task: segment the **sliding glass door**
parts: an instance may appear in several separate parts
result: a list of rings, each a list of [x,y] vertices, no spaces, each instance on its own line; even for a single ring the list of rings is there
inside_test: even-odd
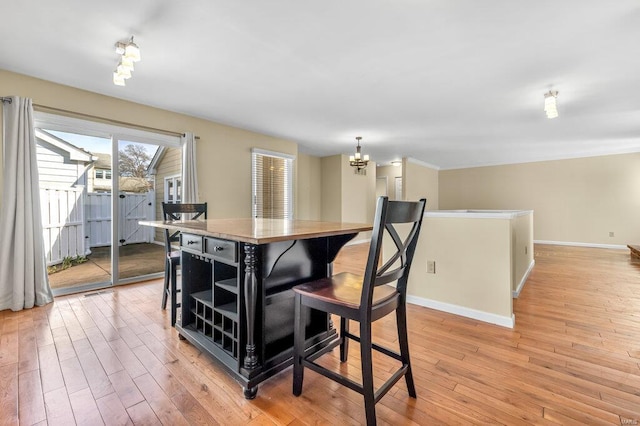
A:
[[[155,238],[154,228],[140,225],[139,220],[161,220],[156,209],[156,188],[164,182],[156,182],[156,175],[151,173],[149,166],[161,146],[121,139],[117,144],[118,196],[114,207],[114,215],[117,219],[117,228],[114,228],[118,244],[118,275],[120,282],[129,282],[155,276],[164,272],[165,264],[165,250],[163,245],[154,244]]]
[[[165,256],[162,236],[150,228],[139,225],[140,220],[161,220],[161,202],[164,198],[165,175],[181,176],[181,162],[174,161],[175,154],[181,151],[178,137],[47,114],[36,114],[38,157],[45,246],[49,268],[49,279],[55,295],[83,291],[162,276]]]

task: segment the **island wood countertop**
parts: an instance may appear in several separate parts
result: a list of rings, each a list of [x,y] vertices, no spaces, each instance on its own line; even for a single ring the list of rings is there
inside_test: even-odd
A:
[[[201,235],[243,242],[253,244],[264,244],[273,242],[322,237],[355,233],[372,230],[372,224],[299,220],[252,218],[234,219],[183,220],[175,221],[139,221],[141,225],[163,228]]]

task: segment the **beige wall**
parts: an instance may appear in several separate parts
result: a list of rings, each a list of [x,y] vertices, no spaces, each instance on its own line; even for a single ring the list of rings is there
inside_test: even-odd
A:
[[[321,158],[321,198],[322,202],[321,209],[321,219],[327,221],[340,221],[342,214],[342,168],[341,163],[342,157],[338,155]]]
[[[306,220],[321,220],[322,196],[321,188],[322,176],[322,163],[320,158],[299,153],[297,159],[297,189],[295,198],[296,206],[296,218]]]
[[[394,166],[380,166],[376,168],[376,178],[386,177],[386,193],[390,200],[403,199],[401,198],[396,198],[395,189],[395,181],[396,177],[402,178],[402,167]]]
[[[409,279],[408,302],[508,327],[514,325],[512,294],[525,279],[533,265],[532,212],[522,212],[462,213],[433,212],[425,214]],[[428,262],[435,262],[435,271],[428,272]],[[385,240],[385,259],[389,257]],[[408,228],[401,228],[405,233]]]
[[[383,166],[377,167],[377,177],[387,177],[387,193],[390,199],[401,199],[412,201],[418,200],[422,198],[427,198],[426,210],[437,210],[439,205],[439,174],[438,170],[411,159],[409,158],[403,158],[402,167],[390,166]],[[395,189],[395,181],[397,177],[403,178],[402,196],[396,198]]]
[[[372,223],[375,212],[376,199],[375,195],[376,177],[376,164],[370,161],[366,175],[356,175],[348,162],[348,156],[342,155],[328,156],[321,159],[321,171],[322,179],[321,190],[322,196],[321,219],[328,221],[337,221],[363,223]],[[356,237],[357,241],[365,240],[371,237],[369,231]]]
[[[598,244],[623,245],[640,242],[640,222],[637,217],[640,210],[640,153],[598,157],[440,171],[439,180],[440,209],[513,209],[534,210],[534,240]],[[614,232],[615,237],[609,237],[609,232]]]
[[[297,156],[297,144],[293,142],[227,126],[189,116],[117,99],[5,71],[0,70],[0,93],[4,96],[14,95],[32,98],[35,104],[42,105],[129,123],[181,133],[190,130],[200,137],[197,143],[199,193],[201,201],[208,201],[209,218],[230,217],[251,217],[251,148],[256,147]],[[313,208],[296,204],[306,214],[312,214]]]
[[[491,315],[503,322],[508,322],[512,317],[512,312],[511,220],[499,219],[425,217],[422,226],[409,278],[408,295],[422,299],[409,301],[468,316],[478,313],[478,319],[492,322]],[[435,261],[435,274],[426,272],[428,260]]]
[[[346,222],[365,223],[372,223],[374,218],[376,201],[375,192],[376,166],[374,162],[370,162],[366,170],[366,175],[355,174],[353,167],[349,165],[348,156],[340,155],[340,160],[342,179],[342,221]]]
[[[534,258],[533,237],[533,219],[534,213],[524,215],[520,215],[512,219],[512,243],[513,271],[512,290],[518,293],[521,289],[520,284],[524,281],[533,265]]]
[[[427,198],[426,210],[439,210],[439,174],[438,170],[426,166],[415,162],[410,159],[403,159],[403,192],[405,200],[414,201],[423,198]]]

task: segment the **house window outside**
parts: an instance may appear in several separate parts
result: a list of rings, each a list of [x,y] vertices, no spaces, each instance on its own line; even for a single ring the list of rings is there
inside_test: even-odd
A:
[[[106,170],[105,173],[105,179],[109,179],[108,180],[112,179],[112,174],[111,170]]]
[[[177,203],[181,202],[181,178],[179,175],[177,176],[164,177],[164,202],[171,203]]]
[[[96,169],[95,172],[95,178],[98,179],[102,179],[105,177],[103,172],[105,171]]]
[[[293,161],[295,157],[285,154],[271,152],[253,148],[252,153],[252,167],[253,217],[262,218],[293,219]]]

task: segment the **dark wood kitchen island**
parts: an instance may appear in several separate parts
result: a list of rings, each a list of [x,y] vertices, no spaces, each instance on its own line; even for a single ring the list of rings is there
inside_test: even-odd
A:
[[[243,386],[245,398],[251,399],[256,396],[259,383],[292,364],[294,305],[292,286],[331,275],[332,263],[340,249],[360,232],[373,229],[369,224],[273,219],[248,219],[213,219],[202,221],[141,221],[142,225],[180,231],[182,282],[176,326],[180,336],[219,361]],[[337,337],[328,314],[312,310],[307,325],[307,347],[323,347]]]

